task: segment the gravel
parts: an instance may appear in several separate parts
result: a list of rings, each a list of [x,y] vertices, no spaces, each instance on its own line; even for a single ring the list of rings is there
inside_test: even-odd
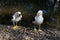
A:
[[[7,25],[0,25],[0,40],[60,40],[60,31],[58,30],[48,29],[38,32],[40,31],[35,32],[35,31],[29,29],[28,31],[28,28],[22,27],[19,28],[21,29],[15,30],[11,29],[12,26],[10,25],[11,26]]]

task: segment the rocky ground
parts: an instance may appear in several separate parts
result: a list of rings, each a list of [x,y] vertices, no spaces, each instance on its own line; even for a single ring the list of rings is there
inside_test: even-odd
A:
[[[50,29],[52,28],[48,29],[45,29],[41,31],[38,31],[36,32],[30,29],[24,27],[20,27],[20,29],[16,30],[10,29],[12,28],[9,28],[13,26],[5,25],[0,25],[0,40],[60,40],[60,31],[55,29]]]

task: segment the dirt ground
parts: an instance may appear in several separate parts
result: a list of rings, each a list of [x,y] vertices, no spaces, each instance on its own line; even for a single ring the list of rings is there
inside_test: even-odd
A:
[[[47,29],[40,31],[34,31],[30,29],[23,27],[18,27],[21,29],[14,30],[9,27],[13,27],[12,26],[6,25],[0,25],[0,40],[60,40],[60,31],[55,29]]]

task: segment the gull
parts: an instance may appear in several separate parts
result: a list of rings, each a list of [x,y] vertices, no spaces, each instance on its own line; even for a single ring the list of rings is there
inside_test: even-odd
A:
[[[38,14],[34,17],[35,19],[35,21],[31,22],[35,24],[35,25],[39,25],[39,30],[38,31],[42,31],[40,28],[41,24],[42,24],[44,19],[43,16],[43,12],[44,11],[40,10],[36,13]],[[34,31],[37,31],[37,30],[34,26]]]
[[[18,28],[17,24],[20,20],[21,22],[22,17],[21,12],[17,11],[19,12],[15,12],[12,17],[14,17],[10,20],[12,21],[14,26],[13,29],[17,29]]]

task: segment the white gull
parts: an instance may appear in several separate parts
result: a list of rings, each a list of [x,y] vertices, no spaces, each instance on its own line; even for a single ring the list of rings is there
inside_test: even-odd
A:
[[[35,16],[35,21],[32,22],[36,25],[39,25],[39,31],[43,31],[40,29],[41,24],[42,24],[44,19],[43,16],[43,12],[44,11],[40,10],[36,13],[38,14]],[[35,27],[34,30],[36,31]]]

